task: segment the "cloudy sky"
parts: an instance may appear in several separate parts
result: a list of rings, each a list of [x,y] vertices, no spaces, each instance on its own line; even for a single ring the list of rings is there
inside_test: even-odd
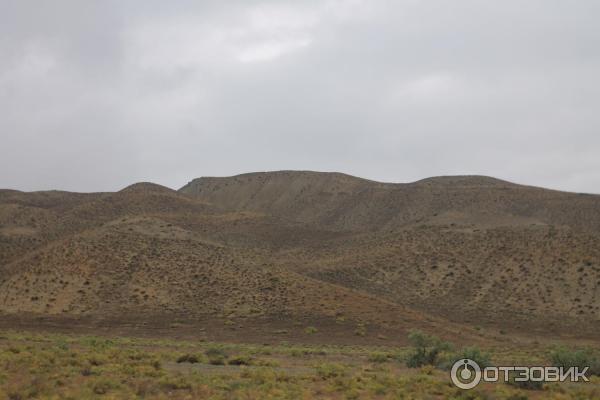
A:
[[[172,1],[52,1],[0,0],[0,187],[27,190],[60,189],[79,191],[117,190],[135,181],[153,181],[176,189],[197,176],[221,176],[253,171],[299,169],[342,172],[382,181],[408,182],[434,175],[484,174],[518,182],[567,190],[600,193],[600,1],[511,0],[468,0]]]

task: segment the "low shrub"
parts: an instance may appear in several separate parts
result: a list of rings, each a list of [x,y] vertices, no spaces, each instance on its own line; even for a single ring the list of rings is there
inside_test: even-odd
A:
[[[426,365],[436,365],[438,364],[440,353],[451,350],[451,344],[442,340],[437,337],[429,335],[419,331],[413,331],[409,333],[408,338],[413,348],[409,355],[406,363],[409,368],[417,368]]]
[[[366,326],[363,324],[358,324],[355,330],[354,329],[354,333],[356,336],[365,337],[367,334]]]
[[[254,361],[255,360],[250,357],[246,356],[236,356],[228,360],[228,364],[230,365],[234,365],[239,366],[244,365],[248,366],[249,365],[254,365]]]
[[[120,387],[118,383],[111,380],[107,378],[104,378],[97,381],[92,385],[92,389],[95,394],[103,395],[114,389],[116,389]]]
[[[368,361],[378,363],[382,363],[387,362],[391,358],[389,354],[385,353],[377,352],[376,352],[369,354]]]
[[[346,375],[346,369],[343,365],[339,364],[331,363],[325,363],[317,366],[316,369],[317,375],[322,379],[327,379],[340,377]]]
[[[169,391],[176,390],[191,390],[192,386],[183,376],[167,376],[158,381],[159,387],[163,390]]]
[[[207,349],[205,353],[208,358],[209,363],[212,365],[225,365],[227,359],[227,355],[223,349],[217,347],[213,347],[208,349]]]
[[[593,375],[600,376],[600,358],[597,353],[592,349],[580,349],[572,350],[565,347],[556,347],[550,351],[549,357],[553,366],[566,368],[577,367],[581,370],[586,367],[589,367],[587,374],[589,376]]]
[[[194,355],[186,354],[183,355],[177,358],[176,362],[179,363],[198,363],[199,361],[198,357]]]
[[[467,347],[455,352],[451,352],[444,355],[440,357],[440,361],[437,365],[438,368],[446,370],[450,370],[452,366],[457,360],[464,359],[470,359],[476,362],[479,366],[483,368],[492,365],[490,355],[476,347]]]

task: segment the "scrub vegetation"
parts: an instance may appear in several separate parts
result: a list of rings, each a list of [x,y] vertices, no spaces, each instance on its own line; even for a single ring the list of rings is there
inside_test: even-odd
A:
[[[475,355],[488,362],[507,364],[527,360],[531,365],[561,359],[566,364],[577,362],[583,353],[577,350],[493,348],[488,351],[472,348],[452,350],[454,346],[418,332],[411,333],[412,347],[393,348],[366,346],[306,346],[286,343],[269,345],[217,343],[164,339],[149,339],[0,331],[0,400],[38,399],[342,399],[591,399],[600,397],[600,379],[593,375],[589,383],[556,383],[530,388],[500,383],[479,385],[475,390],[465,391],[455,388],[451,383],[443,361],[461,354]],[[415,354],[421,362],[415,366]]]

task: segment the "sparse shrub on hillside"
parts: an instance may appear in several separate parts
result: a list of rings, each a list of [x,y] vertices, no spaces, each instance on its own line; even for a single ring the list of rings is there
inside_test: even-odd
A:
[[[449,351],[451,348],[451,344],[447,342],[443,341],[439,338],[431,335],[428,335],[420,331],[411,331],[408,336],[408,338],[413,348],[409,355],[406,363],[408,367],[415,368],[427,365],[437,365],[439,356],[444,351]]]
[[[354,334],[357,336],[365,337],[367,333],[367,331],[365,325],[361,323],[362,324],[358,324],[356,329],[354,330]]]

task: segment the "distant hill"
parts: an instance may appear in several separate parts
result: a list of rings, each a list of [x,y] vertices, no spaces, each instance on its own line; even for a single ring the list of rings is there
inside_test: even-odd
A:
[[[437,177],[404,184],[375,182],[343,174],[302,171],[277,171],[245,174],[231,177],[195,179],[178,191],[150,183],[136,183],[116,193],[23,192],[0,189],[0,314],[33,318],[44,316],[103,319],[107,321],[142,320],[150,324],[165,318],[191,322],[217,318],[265,325],[265,332],[273,332],[272,320],[292,325],[309,320],[352,338],[378,340],[362,333],[363,326],[400,333],[416,327],[443,335],[476,335],[480,326],[527,335],[566,335],[592,339],[600,327],[600,196],[576,194],[520,185],[484,176]]]
[[[326,173],[302,171],[279,171],[263,173],[254,173],[222,178],[197,178],[178,191],[217,205],[222,209],[259,211],[298,221],[335,229],[346,229],[358,231],[393,228],[414,224],[447,222],[490,225],[532,224],[536,223],[568,226],[575,229],[584,229],[596,232],[600,230],[600,196],[569,193],[519,185],[496,179],[482,176],[454,176],[430,178],[407,184],[379,183],[338,173]]]

